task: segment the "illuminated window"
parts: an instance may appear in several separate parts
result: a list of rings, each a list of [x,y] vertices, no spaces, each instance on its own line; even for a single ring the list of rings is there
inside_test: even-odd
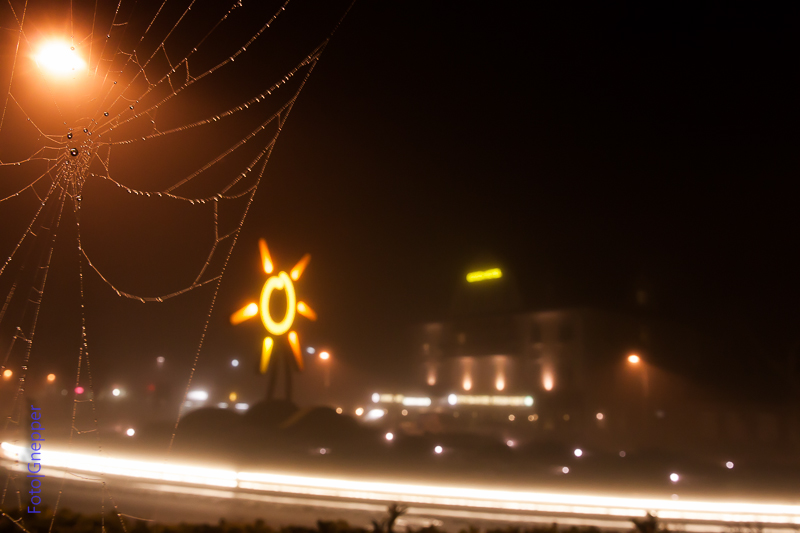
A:
[[[543,386],[546,391],[551,391],[554,387],[554,377],[551,371],[544,371],[542,380]]]

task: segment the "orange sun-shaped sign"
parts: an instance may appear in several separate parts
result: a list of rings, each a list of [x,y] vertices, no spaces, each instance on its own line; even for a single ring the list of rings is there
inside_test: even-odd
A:
[[[299,370],[303,370],[304,366],[302,356],[300,342],[297,332],[291,329],[297,313],[313,321],[316,320],[316,314],[304,301],[297,301],[294,283],[299,280],[310,259],[310,255],[306,254],[301,259],[288,273],[281,271],[276,275],[271,275],[264,284],[261,294],[259,303],[251,303],[232,314],[230,320],[232,324],[236,325],[260,314],[264,326],[269,334],[264,338],[260,366],[260,373],[266,374],[274,344],[273,336],[280,337],[288,332],[287,339],[296,360]],[[269,304],[272,293],[277,290],[282,290],[286,292],[286,314],[277,322],[271,314]],[[274,266],[264,239],[259,239],[259,245],[264,272],[268,274],[273,274]]]

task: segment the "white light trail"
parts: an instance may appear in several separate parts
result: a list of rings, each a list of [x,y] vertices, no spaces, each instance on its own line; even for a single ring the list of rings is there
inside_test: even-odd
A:
[[[42,451],[42,465],[46,467],[187,484],[235,488],[264,492],[436,506],[546,513],[561,513],[599,517],[643,517],[648,512],[656,512],[660,520],[704,522],[739,522],[800,525],[800,505],[764,504],[741,502],[711,502],[645,498],[638,498],[501,490],[432,485],[392,483],[266,473],[245,472],[152,462],[115,459],[104,456],[58,452],[49,449]],[[1,446],[5,456],[15,461],[26,462],[28,449],[4,442]]]

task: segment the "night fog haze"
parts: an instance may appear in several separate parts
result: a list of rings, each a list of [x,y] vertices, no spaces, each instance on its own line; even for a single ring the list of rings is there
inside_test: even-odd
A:
[[[793,182],[798,174],[797,6],[737,3],[679,5],[284,0],[200,2],[193,0],[11,0],[0,8],[0,448],[0,531],[245,531],[279,533],[485,533],[790,531],[800,524],[800,294],[795,255],[800,236]]]

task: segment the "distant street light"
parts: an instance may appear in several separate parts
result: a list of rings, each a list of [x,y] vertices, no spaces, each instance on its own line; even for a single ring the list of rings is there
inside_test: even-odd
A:
[[[633,364],[637,364],[641,361],[640,357],[636,354],[630,354],[627,359],[629,363]]]
[[[231,366],[236,367],[240,366],[239,365],[239,361],[237,359],[233,359],[231,362]]]
[[[440,454],[444,451],[443,450],[442,446],[438,445],[436,447],[435,445],[434,451],[436,454]]]
[[[121,392],[119,388],[116,388],[112,390],[112,395],[116,397],[120,396]]]
[[[55,374],[51,374],[48,374],[47,379],[46,377],[48,383],[52,383],[54,382],[56,378]]]
[[[579,448],[574,449],[574,453],[575,457],[580,457],[583,455],[583,451]]]
[[[132,428],[128,428],[126,432],[127,436],[131,437],[134,436],[135,432],[136,431]]]
[[[669,477],[672,482],[674,483],[678,482],[680,478],[678,474],[676,473],[671,473]]]
[[[389,432],[387,433],[386,433],[385,437],[387,441],[392,441],[394,437],[393,433]]]
[[[319,357],[322,360],[327,360],[330,358],[330,354],[326,351],[322,351],[324,352],[320,352]]]
[[[6,369],[3,373],[3,378],[8,380],[9,379],[12,377],[13,373],[10,369]]]

